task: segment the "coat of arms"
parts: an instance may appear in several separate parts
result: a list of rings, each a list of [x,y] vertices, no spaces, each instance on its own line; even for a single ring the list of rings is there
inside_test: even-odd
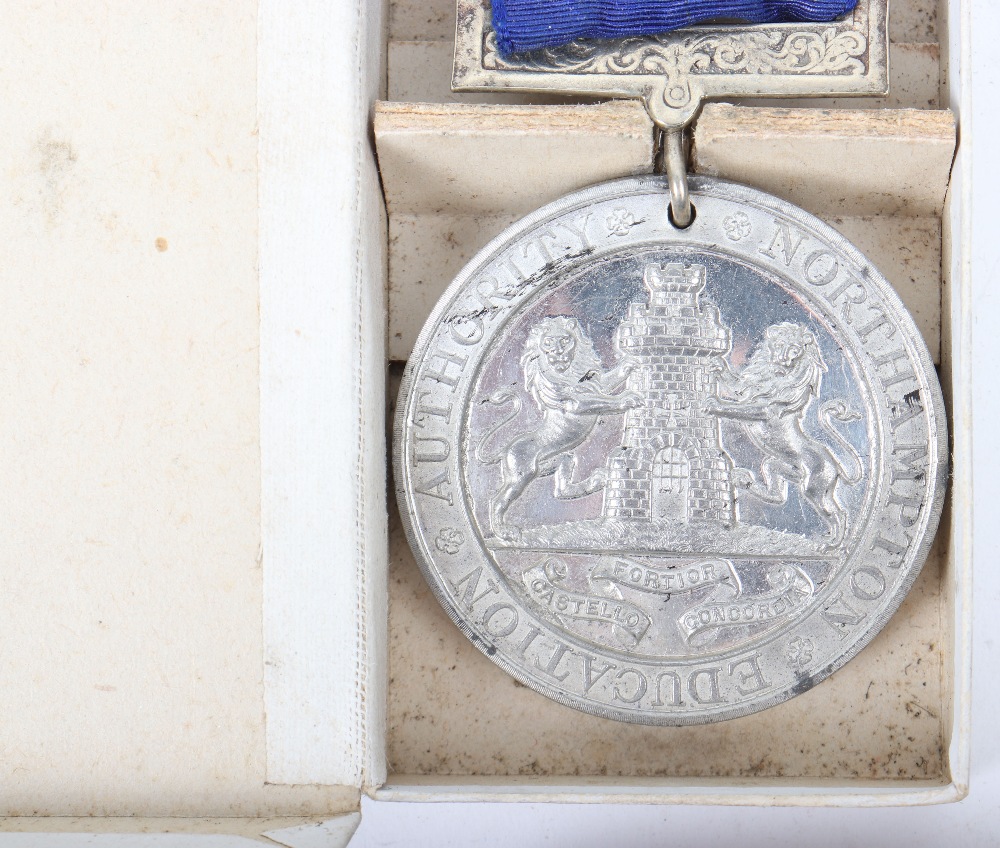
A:
[[[693,557],[722,559],[712,585],[726,597],[745,597],[732,560],[781,557],[786,561],[835,559],[850,529],[841,491],[860,482],[865,472],[861,456],[835,426],[861,418],[839,397],[819,401],[826,366],[814,333],[804,325],[787,321],[769,325],[740,369],[731,364],[732,335],[715,304],[705,296],[706,266],[698,264],[646,264],[643,277],[648,300],[631,302],[613,337],[618,362],[606,367],[577,317],[548,315],[530,329],[520,360],[524,389],[541,414],[541,423],[511,435],[522,405],[520,392],[500,391],[487,401],[510,411],[479,439],[476,454],[481,465],[499,465],[500,483],[489,499],[490,545],[493,549],[597,555],[586,569],[589,590],[621,599],[621,588],[648,593],[670,584],[669,568],[691,566]],[[510,509],[532,483],[551,476],[553,499],[571,500],[601,493],[600,516],[540,525],[509,521]],[[741,520],[741,505],[747,498],[775,506],[785,505],[791,488],[820,520],[825,532],[813,535]],[[771,584],[758,597],[789,598],[781,613],[793,614],[813,592],[812,581],[795,565],[772,570]],[[580,476],[578,451],[584,450],[597,422],[610,416],[622,416],[620,445],[588,473]],[[571,568],[550,558],[524,577],[538,599],[553,598]],[[750,444],[757,461],[745,467],[734,462],[722,430],[726,420],[729,439],[743,439]],[[615,628],[634,642],[641,638],[634,622],[647,616],[625,603],[631,629],[620,624]],[[678,623],[687,638],[711,628],[687,616]],[[827,442],[808,433],[804,421],[817,401],[816,421]],[[622,560],[621,556],[655,556],[658,562]],[[639,586],[628,578],[637,566],[644,576]],[[615,563],[603,561],[610,552],[619,555]],[[669,596],[685,591],[675,582]],[[687,590],[707,587],[703,580]]]

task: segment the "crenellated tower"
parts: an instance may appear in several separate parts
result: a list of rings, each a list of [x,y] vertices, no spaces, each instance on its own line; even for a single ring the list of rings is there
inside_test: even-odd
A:
[[[644,396],[645,404],[626,413],[623,446],[612,453],[608,463],[609,474],[604,494],[603,515],[607,518],[673,522],[710,521],[732,526],[737,516],[731,482],[731,462],[721,447],[719,419],[702,411],[704,401],[715,393],[716,374],[708,364],[730,351],[731,331],[721,323],[717,306],[702,297],[707,273],[704,265],[673,263],[647,265],[643,274],[649,303],[633,302],[619,328],[617,341],[620,351],[635,358],[640,365],[629,376],[627,388]]]

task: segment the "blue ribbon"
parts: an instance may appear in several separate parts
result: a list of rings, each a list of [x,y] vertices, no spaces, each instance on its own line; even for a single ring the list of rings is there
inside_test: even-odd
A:
[[[562,45],[579,38],[616,38],[660,33],[699,23],[716,20],[738,21],[744,23],[767,23],[801,21],[822,22],[833,20],[853,10],[859,0],[492,0],[493,25],[500,51],[504,55]]]

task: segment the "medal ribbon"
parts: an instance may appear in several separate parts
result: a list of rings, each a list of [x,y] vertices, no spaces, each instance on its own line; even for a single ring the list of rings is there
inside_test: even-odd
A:
[[[859,0],[492,0],[493,25],[500,51],[503,55],[562,45],[579,38],[613,38],[655,34],[710,21],[734,21],[753,24],[804,21],[813,22],[831,21],[853,10]]]

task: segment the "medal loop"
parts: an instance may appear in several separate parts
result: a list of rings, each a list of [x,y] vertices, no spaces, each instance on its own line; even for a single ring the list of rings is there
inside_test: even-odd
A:
[[[669,217],[672,224],[679,229],[686,229],[693,221],[694,213],[689,190],[685,149],[684,128],[672,128],[661,130],[661,165],[667,176],[670,194]]]

